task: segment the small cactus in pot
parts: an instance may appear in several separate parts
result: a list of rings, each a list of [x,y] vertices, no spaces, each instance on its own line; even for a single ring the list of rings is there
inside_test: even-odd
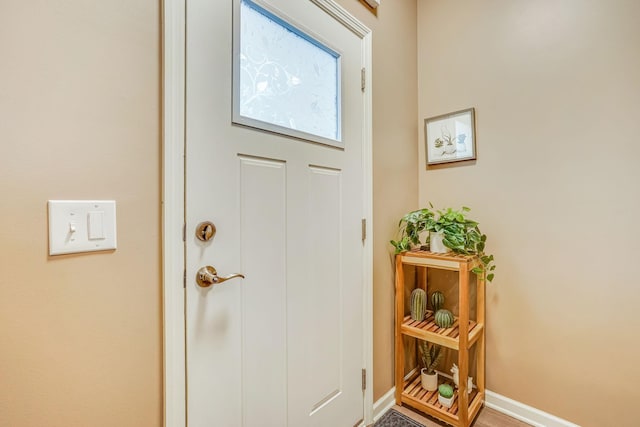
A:
[[[449,408],[453,405],[454,395],[454,391],[452,386],[448,384],[441,384],[438,388],[439,393],[438,398],[439,403],[443,406]]]
[[[416,288],[411,294],[410,303],[410,309],[411,319],[415,321],[423,321],[426,313],[427,299],[426,292],[420,288]]]

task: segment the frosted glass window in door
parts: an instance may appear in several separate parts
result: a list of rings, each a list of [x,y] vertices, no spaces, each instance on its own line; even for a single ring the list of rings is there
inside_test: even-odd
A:
[[[328,139],[337,142],[341,141],[340,116],[340,56],[336,52],[249,0],[243,0],[240,5],[240,36],[237,68],[235,78],[240,80],[235,85],[235,103],[236,121],[248,125],[312,140]]]

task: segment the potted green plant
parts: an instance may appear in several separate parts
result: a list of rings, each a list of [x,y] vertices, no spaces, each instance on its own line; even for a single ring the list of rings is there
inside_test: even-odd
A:
[[[494,256],[485,253],[485,248],[487,236],[481,232],[478,226],[479,223],[466,217],[471,208],[463,207],[461,209],[455,210],[451,208],[434,212],[430,209],[426,208],[410,212],[402,217],[399,223],[399,241],[391,240],[391,244],[394,246],[396,254],[409,250],[422,243],[420,236],[429,231],[430,250],[434,252],[441,251],[445,248],[459,254],[470,255],[477,255],[483,264],[472,271],[477,274],[486,274],[486,278],[490,283],[493,279],[495,267]]]
[[[452,386],[448,384],[441,384],[438,388],[438,400],[441,405],[448,408],[452,408],[454,397],[454,391]]]
[[[438,345],[429,343],[422,340],[418,340],[418,347],[423,367],[421,370],[421,384],[424,389],[428,391],[435,391],[438,387],[438,375],[435,369],[439,363],[443,356],[442,347]]]
[[[397,241],[391,240],[391,244],[395,247],[395,254],[404,252],[421,245],[421,237],[426,232],[428,237],[429,228],[433,222],[435,213],[428,209],[424,208],[405,214],[400,220],[398,225],[399,229],[400,239]]]

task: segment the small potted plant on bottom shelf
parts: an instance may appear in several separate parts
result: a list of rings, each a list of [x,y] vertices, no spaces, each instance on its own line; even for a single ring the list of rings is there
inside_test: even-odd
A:
[[[448,408],[452,407],[454,399],[454,391],[452,386],[448,384],[441,384],[438,388],[438,400],[441,405]]]
[[[421,370],[421,384],[424,389],[428,391],[434,391],[438,389],[438,375],[435,369],[439,363],[443,355],[442,348],[440,345],[432,344],[422,340],[418,340],[418,345],[419,351],[422,361],[423,368]]]

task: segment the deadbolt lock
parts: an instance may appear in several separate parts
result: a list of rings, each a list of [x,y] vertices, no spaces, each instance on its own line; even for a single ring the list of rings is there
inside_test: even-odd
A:
[[[196,236],[200,241],[207,242],[214,238],[216,232],[216,228],[214,224],[210,221],[200,222],[196,228]]]

